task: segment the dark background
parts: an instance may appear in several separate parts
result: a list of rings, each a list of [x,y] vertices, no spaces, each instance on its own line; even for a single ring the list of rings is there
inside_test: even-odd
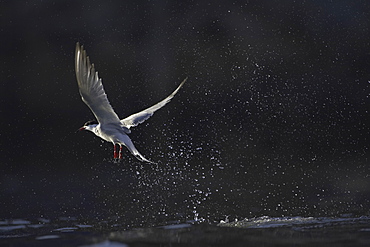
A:
[[[364,215],[369,213],[370,179],[369,157],[370,5],[367,1],[220,1],[214,2],[190,1],[89,1],[1,1],[0,6],[0,50],[1,92],[0,99],[1,129],[0,218],[76,216],[89,219],[117,217],[129,227],[143,224],[194,219],[217,221],[226,217],[283,216],[319,216],[349,214]],[[90,133],[74,132],[93,116],[80,98],[74,73],[74,54],[76,41],[83,44],[101,77],[110,101],[119,116],[124,117],[150,106],[167,96],[188,75],[188,81],[172,101],[148,121],[133,129],[131,137],[137,148],[145,157],[159,163],[155,165],[141,164],[125,149],[123,161],[119,164],[112,162],[112,145],[101,141]]]

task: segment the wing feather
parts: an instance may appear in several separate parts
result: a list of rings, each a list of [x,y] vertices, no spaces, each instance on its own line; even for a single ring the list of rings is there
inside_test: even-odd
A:
[[[95,71],[94,65],[90,63],[89,57],[87,56],[86,52],[83,48],[79,43],[76,44],[75,63],[75,67],[77,80],[80,94],[84,103],[89,107],[95,116],[99,123],[103,124],[110,123],[116,123],[120,121],[117,115],[114,111],[108,100],[107,96],[105,92],[102,84],[102,80],[98,76],[98,72]]]
[[[129,129],[129,128],[134,127],[143,122],[149,118],[154,114],[154,112],[158,110],[168,103],[175,95],[183,85],[186,81],[187,79],[186,77],[176,89],[174,92],[173,92],[167,97],[161,101],[154,105],[142,111],[132,115],[126,118],[121,120],[121,124],[124,126]]]
[[[168,97],[154,105],[140,112],[134,114],[126,118],[121,120],[121,124],[128,128],[134,127],[140,124],[152,116],[153,116],[154,112],[158,110],[164,106],[169,102],[171,101],[171,100],[184,84],[188,78],[186,77],[176,89],[176,90],[171,93]]]

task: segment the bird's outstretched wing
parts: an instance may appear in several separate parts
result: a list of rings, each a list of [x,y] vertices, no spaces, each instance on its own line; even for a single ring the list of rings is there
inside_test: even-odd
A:
[[[95,71],[94,65],[90,63],[89,57],[87,56],[86,52],[83,48],[79,43],[76,44],[75,61],[75,67],[77,80],[80,94],[84,103],[89,107],[95,116],[99,123],[103,124],[110,123],[119,123],[119,119],[117,115],[114,111],[108,100],[102,84],[102,80],[98,76],[98,72]]]
[[[142,111],[132,115],[126,118],[121,120],[121,124],[127,128],[129,128],[134,127],[143,122],[149,118],[154,114],[154,112],[161,108],[169,102],[175,95],[183,85],[186,82],[187,78],[185,78],[177,88],[174,92],[172,92],[169,96],[158,103]]]

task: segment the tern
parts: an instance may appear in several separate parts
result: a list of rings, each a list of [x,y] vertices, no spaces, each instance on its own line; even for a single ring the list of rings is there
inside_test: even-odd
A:
[[[108,142],[112,143],[114,147],[114,160],[122,159],[122,146],[124,146],[139,160],[145,162],[154,163],[140,154],[127,134],[131,133],[130,128],[136,126],[149,118],[158,110],[168,103],[180,89],[188,78],[185,78],[177,88],[166,98],[154,105],[144,110],[129,116],[123,119],[120,119],[113,109],[109,102],[103,87],[102,80],[95,69],[94,64],[91,64],[86,52],[83,47],[78,43],[76,44],[75,59],[75,69],[79,90],[82,100],[90,109],[94,115],[97,121],[94,120],[86,122],[79,130],[85,130],[93,132],[97,136]],[[116,151],[117,144],[119,147],[119,152]]]

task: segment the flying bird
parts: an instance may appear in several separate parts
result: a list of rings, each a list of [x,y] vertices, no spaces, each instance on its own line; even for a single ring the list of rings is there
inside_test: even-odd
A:
[[[175,95],[183,85],[187,79],[186,77],[177,88],[166,98],[154,105],[144,110],[129,116],[123,119],[120,119],[113,109],[109,102],[103,87],[102,81],[90,60],[82,46],[78,43],[76,44],[75,59],[75,68],[79,91],[83,101],[90,109],[94,115],[97,121],[94,120],[86,122],[79,130],[85,130],[93,132],[97,136],[104,140],[112,143],[114,147],[114,159],[122,159],[122,146],[124,146],[139,160],[145,162],[154,163],[140,154],[127,134],[131,133],[130,128],[134,127],[143,122],[152,116],[154,112],[166,105]],[[119,151],[115,148],[119,145]]]

